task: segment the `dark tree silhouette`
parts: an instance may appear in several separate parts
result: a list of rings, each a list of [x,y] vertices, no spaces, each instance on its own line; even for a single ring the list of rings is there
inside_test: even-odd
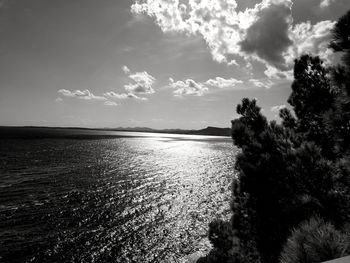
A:
[[[239,176],[233,181],[232,217],[230,222],[214,221],[209,225],[209,238],[214,247],[207,257],[201,258],[198,262],[229,262],[234,263],[251,262],[274,263],[279,262],[282,250],[289,236],[295,237],[302,230],[291,232],[302,222],[316,216],[324,220],[327,230],[330,223],[337,229],[341,228],[350,220],[350,90],[349,86],[350,80],[350,11],[344,17],[340,18],[333,31],[333,39],[330,45],[335,52],[343,52],[343,64],[326,68],[320,58],[305,55],[295,60],[294,77],[291,94],[288,101],[293,108],[293,112],[287,109],[281,109],[280,114],[282,121],[280,125],[274,121],[270,122],[263,116],[255,100],[243,99],[236,110],[240,117],[232,122],[232,136],[234,144],[242,150],[236,157],[236,168]],[[308,232],[303,231],[303,235],[307,236]],[[338,245],[332,242],[331,247]],[[287,251],[288,244],[283,251]]]
[[[336,85],[338,94],[334,112],[330,117],[329,120],[333,127],[337,127],[336,132],[339,143],[340,152],[348,151],[350,144],[350,71],[350,10],[347,14],[340,18],[333,30],[333,37],[330,46],[335,52],[340,52],[343,54],[342,58],[343,64],[332,68],[332,73],[334,84]]]
[[[308,55],[304,55],[295,61],[294,72],[294,81],[292,85],[292,92],[288,100],[289,104],[292,106],[298,121],[296,123],[296,131],[303,134],[307,140],[315,142],[321,146],[324,153],[327,154],[332,154],[334,145],[333,138],[333,132],[329,128],[324,117],[325,113],[331,110],[334,104],[335,96],[335,92],[331,87],[331,81],[327,75],[328,71],[323,65],[323,63],[319,57],[312,57]]]

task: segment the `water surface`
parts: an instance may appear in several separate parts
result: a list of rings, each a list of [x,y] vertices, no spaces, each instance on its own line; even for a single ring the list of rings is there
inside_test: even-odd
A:
[[[208,224],[213,218],[229,216],[230,185],[233,174],[234,156],[236,151],[229,138],[205,136],[186,135],[118,133],[116,138],[74,139],[57,138],[35,139],[0,139],[0,261],[7,262],[183,262],[187,255],[199,251],[208,251],[210,246],[206,237]]]

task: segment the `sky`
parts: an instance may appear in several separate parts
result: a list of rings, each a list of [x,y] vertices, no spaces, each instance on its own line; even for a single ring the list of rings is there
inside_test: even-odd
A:
[[[332,28],[339,17],[350,9],[350,0],[97,0],[0,0],[0,125],[19,126],[66,126],[100,128],[107,127],[135,127],[199,129],[208,126],[229,127],[231,120],[238,117],[234,109],[243,97],[255,98],[269,120],[278,119],[278,110],[288,106],[287,100],[291,91],[293,60],[304,53],[318,55],[329,65],[338,59],[328,48]]]

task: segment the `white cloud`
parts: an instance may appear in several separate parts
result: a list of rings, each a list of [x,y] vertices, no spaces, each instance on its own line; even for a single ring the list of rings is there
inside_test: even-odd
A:
[[[136,93],[151,94],[155,92],[152,86],[154,83],[156,79],[145,71],[143,72],[138,72],[129,75],[129,78],[133,80],[136,83],[130,83],[124,86],[127,91],[132,93]]]
[[[239,65],[236,60],[232,60],[226,64],[229,66],[234,65],[236,66],[240,66]]]
[[[154,18],[157,25],[165,32],[184,32],[188,34],[197,34],[201,35],[208,45],[211,51],[214,60],[234,64],[236,62],[227,58],[232,55],[245,56],[251,56],[256,53],[255,57],[274,61],[278,60],[278,51],[284,51],[287,44],[289,44],[288,37],[285,31],[288,26],[291,19],[291,0],[264,0],[253,8],[247,9],[243,12],[236,11],[237,5],[236,0],[213,0],[209,1],[205,0],[189,0],[185,1],[173,0],[141,0],[134,3],[131,7],[131,11],[135,14],[139,14],[143,13]],[[260,52],[259,46],[252,46],[251,40],[258,40],[262,45],[269,53],[265,54],[263,49]],[[267,37],[272,46],[267,46],[265,42]],[[240,43],[244,43],[247,48],[242,50]],[[275,48],[269,51],[268,47]],[[280,41],[282,37],[284,41]]]
[[[272,87],[273,83],[272,81],[268,80],[263,80],[253,79],[249,79],[249,82],[253,83],[254,86],[260,88],[264,88],[268,89]]]
[[[192,95],[197,96],[201,96],[208,91],[208,88],[203,85],[202,83],[198,83],[191,79],[188,79],[184,81],[177,81],[175,82],[171,77],[169,80],[169,86],[174,89],[175,89],[174,92],[175,96]]]
[[[321,0],[320,7],[323,8],[329,7],[332,3],[336,1],[337,0]]]
[[[266,69],[267,68],[264,72],[264,73],[268,78],[273,79],[281,79],[292,80],[294,76],[293,75],[293,70],[291,69],[283,71],[280,70],[272,66],[268,65],[266,65]]]
[[[79,99],[90,100],[106,100],[106,98],[102,96],[97,96],[92,93],[88,90],[87,89],[80,91],[82,90],[76,90],[72,91],[64,89],[61,89],[57,91],[64,96],[69,97],[74,97]]]
[[[59,102],[63,101],[63,99],[59,97],[55,99],[55,102]]]
[[[309,53],[313,55],[319,55],[323,59],[327,61],[331,60],[330,56],[331,52],[329,52],[328,45],[332,35],[331,30],[334,26],[335,22],[327,20],[316,23],[317,24],[313,25],[309,21],[307,22],[301,23],[294,26],[291,32],[291,36],[293,40],[294,45],[290,47],[286,59],[288,63],[292,63],[294,59],[305,53]]]
[[[286,108],[286,106],[284,105],[275,105],[277,106],[273,106],[270,108],[271,112],[278,113],[279,113],[280,110]]]
[[[165,32],[183,32],[190,35],[201,35],[207,44],[215,61],[231,65],[235,64],[235,60],[229,59],[233,56],[243,57],[245,61],[256,60],[264,63],[268,69],[264,72],[270,78],[290,78],[290,74],[295,58],[308,51],[314,55],[325,55],[328,60],[330,54],[327,50],[330,34],[330,29],[334,23],[330,21],[322,21],[314,25],[309,22],[293,25],[292,10],[292,0],[263,0],[252,8],[248,8],[244,11],[236,11],[237,5],[236,0],[138,0],[131,7],[132,12],[137,15],[144,14],[154,18],[156,24]],[[324,5],[336,0],[322,0]]]
[[[130,99],[128,98],[142,100],[147,100],[147,98],[139,97],[136,95],[132,93],[116,93],[112,91],[104,93],[104,96],[111,98],[118,99]]]
[[[138,1],[131,6],[131,10],[134,14],[138,14],[145,13],[152,17],[154,17],[156,22],[161,28],[165,32],[174,30],[178,31],[182,31],[187,30],[188,26],[184,20],[182,16],[186,14],[187,5],[183,4],[180,4],[178,0],[148,0],[146,1]]]
[[[126,74],[127,74],[131,71],[130,70],[125,64],[122,68],[123,72]]]
[[[156,79],[145,71],[141,72],[131,73],[131,71],[125,64],[122,68],[123,72],[128,75],[128,77],[135,83],[130,83],[124,86],[127,92],[121,93],[117,93],[113,91],[106,92],[103,94],[105,98],[122,100],[127,99],[133,99],[146,101],[148,99],[144,97],[140,97],[136,95],[137,93],[142,94],[151,94],[155,92],[152,86],[156,80]],[[110,106],[113,102],[109,101],[104,104]]]
[[[235,79],[235,78],[226,79],[219,77],[214,78],[216,79],[210,79],[205,82],[206,84],[214,87],[223,88],[228,88],[233,87],[237,84],[242,84],[243,82],[243,81]]]
[[[140,97],[132,93],[128,93],[127,96],[128,94],[128,98],[137,99],[137,100],[141,100],[145,101],[148,100],[148,99],[144,97]]]
[[[209,92],[209,87],[212,88],[226,89],[239,90],[248,89],[253,86],[248,84],[243,85],[244,81],[233,78],[226,79],[221,77],[216,77],[203,82],[197,82],[192,79],[187,79],[183,81],[181,80],[176,81],[172,78],[169,78],[169,87],[173,88],[175,96],[192,95],[201,96]],[[254,87],[269,89],[273,84],[272,80],[267,79],[259,80],[255,79],[250,79],[249,82],[253,83]]]
[[[112,91],[104,93],[104,96],[112,98],[121,99],[126,99],[128,98],[128,94],[124,93],[116,93]]]
[[[117,106],[119,105],[115,102],[111,101],[106,101],[105,100],[104,105],[109,106]]]
[[[63,96],[74,97],[74,92],[72,92],[68,90],[64,89],[60,89],[59,91],[58,89],[58,93],[61,93]]]
[[[210,48],[214,60],[221,62],[227,62],[226,54],[231,53],[238,53],[239,49],[235,44],[242,39],[239,32],[238,33],[240,20],[235,10],[237,5],[234,0],[222,1],[218,0],[210,1],[204,1],[190,0],[186,1],[172,0],[142,0],[135,3],[131,6],[132,12],[136,14],[143,13],[154,18],[157,25],[165,32],[184,32],[188,34],[200,34],[207,43]]]

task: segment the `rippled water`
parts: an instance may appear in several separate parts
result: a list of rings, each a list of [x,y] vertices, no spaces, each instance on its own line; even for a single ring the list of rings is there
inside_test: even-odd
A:
[[[184,262],[186,255],[199,251],[207,251],[210,245],[206,237],[208,222],[217,217],[227,217],[229,213],[230,185],[233,174],[233,170],[235,150],[230,139],[224,138],[189,136],[154,135],[154,136],[88,140],[66,139],[6,139],[0,140],[0,261],[7,262]]]

